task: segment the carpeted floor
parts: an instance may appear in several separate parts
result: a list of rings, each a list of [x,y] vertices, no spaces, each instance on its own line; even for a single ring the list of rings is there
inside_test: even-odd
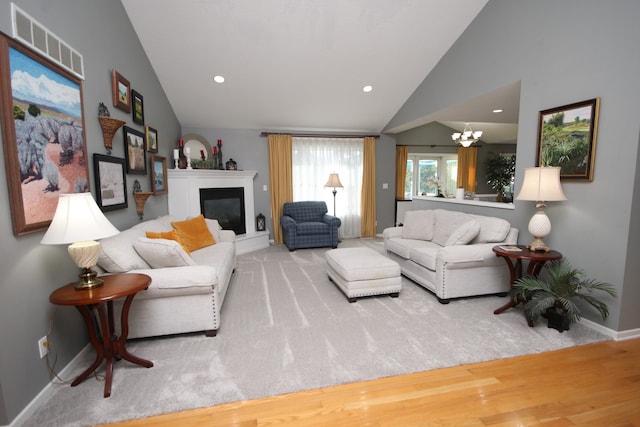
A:
[[[442,306],[432,294],[404,277],[399,298],[385,296],[365,298],[351,304],[327,277],[324,256],[327,248],[289,251],[281,244],[266,249],[238,256],[237,268],[223,307],[221,328],[216,338],[206,338],[203,333],[129,341],[128,348],[133,354],[152,360],[155,367],[147,369],[120,360],[114,368],[112,395],[108,400],[102,397],[104,383],[91,377],[78,386],[56,385],[56,393],[24,424],[28,426],[81,426],[124,420],[218,404],[401,374],[552,350],[606,340],[605,336],[579,324],[562,334],[541,324],[529,329],[520,309],[512,309],[496,317],[492,311],[506,302],[506,298],[492,297],[461,299]],[[352,239],[341,242],[340,247],[368,246],[382,252],[382,241],[378,239]],[[71,380],[93,361],[94,355],[92,351],[86,353],[76,370],[68,374]]]

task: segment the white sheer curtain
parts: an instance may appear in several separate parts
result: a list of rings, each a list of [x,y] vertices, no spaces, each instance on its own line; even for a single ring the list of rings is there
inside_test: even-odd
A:
[[[361,196],[363,165],[363,138],[325,138],[293,137],[293,169],[292,176],[294,201],[313,200],[322,200],[326,202],[329,214],[333,214],[334,206],[333,188],[324,187],[331,173],[337,173],[344,188],[337,188],[335,203],[336,216],[340,218],[342,222],[339,232],[339,237],[360,237],[361,231]]]

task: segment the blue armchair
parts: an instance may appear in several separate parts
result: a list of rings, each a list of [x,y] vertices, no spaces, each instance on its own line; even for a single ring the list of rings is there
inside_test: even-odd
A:
[[[336,248],[338,245],[338,229],[341,224],[341,220],[334,216],[327,214],[327,207],[325,202],[321,201],[302,201],[298,202],[286,202],[283,207],[283,215],[280,220],[283,232],[284,243],[290,251],[300,248],[329,247]]]

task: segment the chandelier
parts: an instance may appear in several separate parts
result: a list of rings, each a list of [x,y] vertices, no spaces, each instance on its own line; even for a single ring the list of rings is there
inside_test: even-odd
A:
[[[473,143],[477,142],[483,133],[483,131],[473,131],[469,123],[466,123],[464,129],[462,133],[456,132],[452,134],[452,140],[455,142],[460,144],[465,147],[469,147]]]

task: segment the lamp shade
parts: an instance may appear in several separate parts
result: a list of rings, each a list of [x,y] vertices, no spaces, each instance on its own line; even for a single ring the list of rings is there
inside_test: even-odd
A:
[[[560,167],[531,167],[525,169],[524,181],[519,193],[516,197],[517,200],[524,200],[544,202],[545,201],[559,201],[566,200],[566,196],[563,192],[560,181]]]
[[[61,194],[58,200],[58,204],[52,221],[47,231],[40,242],[48,245],[63,244],[100,239],[115,235],[119,233],[118,229],[114,227],[104,215],[89,192],[81,193]]]
[[[327,182],[324,186],[324,187],[343,188],[343,186],[340,181],[339,176],[337,173],[331,173]]]

